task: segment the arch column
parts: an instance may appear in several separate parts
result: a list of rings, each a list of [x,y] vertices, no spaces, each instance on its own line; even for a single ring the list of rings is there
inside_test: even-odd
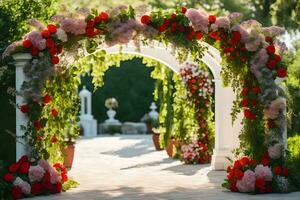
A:
[[[26,78],[24,71],[24,67],[29,63],[32,58],[31,54],[25,53],[19,53],[12,55],[12,56],[14,60],[14,64],[16,68],[15,76],[15,80],[16,86],[15,84],[16,90],[16,140],[17,138],[16,147],[16,160],[19,160],[23,155],[27,155],[28,153],[28,145],[26,145],[26,141],[21,137],[24,136],[24,132],[21,128],[22,124],[24,126],[27,124],[28,120],[27,116],[23,113],[22,113],[18,107],[20,105],[25,102],[25,99],[20,94],[21,87]]]

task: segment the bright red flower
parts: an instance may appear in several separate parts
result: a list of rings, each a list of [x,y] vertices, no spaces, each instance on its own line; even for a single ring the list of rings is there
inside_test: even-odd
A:
[[[55,43],[53,39],[52,38],[48,38],[46,41],[46,47],[51,48],[55,47]]]
[[[13,164],[9,166],[9,171],[10,173],[14,173],[18,170],[20,166],[19,163],[13,163]]]
[[[55,184],[55,193],[60,193],[62,190],[62,184],[59,182]]]
[[[274,60],[269,60],[266,65],[267,65],[268,68],[272,70],[275,69],[275,68],[277,64],[278,63]]]
[[[100,16],[101,20],[105,21],[109,19],[109,15],[105,12],[101,12],[99,16]]]
[[[143,15],[141,18],[141,23],[145,24],[149,24],[151,21],[151,19],[149,15]]]
[[[48,29],[50,33],[56,33],[57,29],[56,25],[52,24],[48,24],[47,29]]]
[[[202,39],[203,35],[201,32],[196,32],[196,37],[198,40]]]
[[[232,180],[234,178],[234,174],[233,171],[234,173],[233,169],[232,171],[228,173],[227,178],[228,180]]]
[[[35,47],[32,47],[31,50],[31,55],[34,56],[38,56],[39,52],[39,49]]]
[[[259,86],[255,86],[254,88],[253,86],[253,93],[258,94],[262,91],[261,90]]]
[[[29,111],[29,106],[26,104],[24,104],[20,106],[20,109],[22,113],[28,113]]]
[[[51,47],[49,50],[50,53],[53,57],[56,53],[57,55],[57,51],[55,47]]]
[[[87,28],[86,30],[86,34],[88,37],[92,37],[95,36],[94,28]]]
[[[9,173],[8,173],[4,175],[3,179],[7,182],[11,182],[15,179],[14,178],[13,174]]]
[[[56,136],[53,136],[51,139],[51,143],[53,144],[57,143],[57,139]]]
[[[282,170],[282,174],[286,177],[288,177],[289,173],[288,168],[287,167],[283,167]]]
[[[31,187],[31,193],[36,196],[40,194],[42,189],[42,187],[41,183],[35,182],[37,183],[33,183]]]
[[[273,168],[274,175],[275,174],[279,176],[280,174],[281,176],[282,170],[283,169],[279,166],[277,166]]]
[[[257,163],[258,162],[254,159],[251,159],[249,164],[252,165],[256,165]]]
[[[24,174],[28,174],[30,166],[30,163],[26,162],[25,162],[21,164],[19,170],[20,173]]]
[[[209,33],[209,35],[212,39],[216,40],[220,40],[219,35],[217,31],[212,31],[214,32]]]
[[[166,31],[167,27],[166,26],[162,24],[163,25],[158,26],[158,31],[161,33],[165,31]]]
[[[23,156],[19,159],[18,163],[22,163],[30,161],[29,160],[28,156],[25,155]]]
[[[226,170],[227,173],[231,172],[232,170],[231,166],[228,166]]]
[[[236,160],[234,163],[234,164],[233,168],[236,169],[241,168],[242,167],[239,161],[240,160]]]
[[[282,61],[281,60],[281,56],[276,54],[274,56],[274,60],[278,62]]]
[[[42,127],[42,125],[40,121],[39,120],[35,120],[37,121],[34,121],[34,126],[37,131],[39,131]]]
[[[261,162],[263,165],[264,166],[269,166],[269,158],[263,158]]]
[[[44,175],[44,182],[50,182],[51,178],[51,176],[49,172],[46,172]]]
[[[23,44],[23,47],[28,49],[29,48],[32,46],[32,42],[31,41],[27,39],[28,40],[24,40],[22,44]]]
[[[62,181],[63,183],[69,180],[68,179],[67,173],[66,175],[65,173],[61,175]]]
[[[245,111],[244,109],[244,117],[247,119],[252,119],[253,114],[252,113],[250,109],[246,109]]]
[[[277,71],[277,73],[278,77],[283,78],[287,76],[287,71],[285,67],[281,66]]]
[[[18,186],[14,186],[12,189],[12,196],[14,199],[18,199],[22,198],[23,194],[22,193],[22,189]]]
[[[45,38],[49,38],[51,35],[50,31],[46,29],[44,29],[41,33],[42,37]]]
[[[46,104],[50,103],[52,99],[50,95],[49,94],[45,94],[47,95],[44,95],[43,100],[44,103]]]
[[[59,63],[59,57],[57,56],[53,56],[52,55],[51,60],[54,65]]]
[[[245,98],[247,99],[243,99],[241,102],[241,103],[243,107],[247,107],[249,104],[249,99]]]
[[[272,55],[275,53],[275,46],[273,45],[269,45],[266,49],[269,54]]]
[[[241,35],[239,31],[232,31],[232,39],[235,41],[240,41],[241,39]]]
[[[236,182],[232,183],[231,182],[230,189],[233,193],[234,192],[238,192],[239,191],[236,185]]]
[[[243,178],[244,174],[240,169],[236,169],[238,170],[235,170],[235,177],[239,180],[241,180]]]
[[[210,24],[215,23],[216,19],[216,16],[212,15],[209,15],[208,19]]]
[[[51,111],[51,115],[54,117],[57,117],[58,116],[58,112],[54,107]]]
[[[260,189],[264,189],[265,186],[265,182],[264,178],[256,178],[255,185],[256,188]]]
[[[96,16],[94,19],[94,22],[97,24],[101,22],[101,17],[100,16]]]
[[[91,20],[87,21],[87,28],[93,28],[94,26],[94,20]]]
[[[181,13],[186,13],[187,9],[186,7],[182,7],[181,9]]]
[[[241,160],[240,158],[240,163],[243,167],[249,164],[250,163],[250,159],[248,157],[244,156]]]

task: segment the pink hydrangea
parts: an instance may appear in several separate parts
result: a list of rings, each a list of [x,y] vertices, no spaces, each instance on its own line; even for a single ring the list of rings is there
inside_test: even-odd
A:
[[[44,176],[45,172],[45,171],[41,166],[37,165],[38,166],[31,166],[29,169],[29,174],[28,174],[30,182],[38,182],[42,180]]]
[[[34,46],[40,50],[44,50],[46,47],[46,41],[41,35],[39,31],[33,31],[29,33],[26,37],[26,38],[32,42],[33,46]]]
[[[242,18],[243,14],[242,14],[238,12],[232,12],[234,13],[230,13],[228,17],[231,23],[231,24],[235,24],[239,22],[240,22],[240,21]]]
[[[55,183],[61,182],[61,177],[58,173],[53,167],[52,170],[49,172],[50,174],[51,179],[50,180],[52,184],[57,184]]]
[[[208,25],[209,23],[208,18],[208,14],[203,11],[201,11],[191,8],[190,10],[189,8],[185,14],[185,15],[189,20],[192,24],[196,32],[197,31],[208,32]]]
[[[218,17],[215,23],[215,25],[219,28],[229,29],[230,27],[230,22],[228,18],[229,17]]]
[[[284,98],[280,97],[271,102],[270,106],[266,109],[264,110],[264,114],[266,118],[272,119],[276,119],[278,116],[280,112],[284,110],[286,106],[286,102]]]
[[[275,159],[279,159],[281,157],[283,148],[283,145],[279,143],[277,143],[273,145],[268,148],[268,153],[270,157],[270,158]]]
[[[65,18],[61,20],[61,29],[68,33],[71,33],[75,35],[85,34],[86,30],[86,28],[87,24],[84,19],[75,19]]]
[[[264,35],[270,37],[276,37],[281,35],[285,33],[285,31],[282,27],[274,26],[269,26],[271,27],[266,27],[262,28]]]
[[[245,171],[243,178],[240,180],[238,180],[236,185],[239,191],[242,192],[251,192],[255,190],[255,184],[256,178],[255,174],[252,170],[249,170]]]
[[[31,187],[29,183],[25,181],[24,181],[19,177],[17,177],[13,183],[14,186],[16,186],[20,187],[23,193],[27,195],[29,195],[31,192]]]
[[[251,67],[250,68],[251,72],[258,78],[260,78],[262,75],[260,71],[260,68],[266,65],[267,62],[269,58],[269,54],[268,54],[266,49],[263,48],[258,51],[250,62]]]
[[[261,178],[262,178],[267,181],[272,181],[273,175],[271,170],[268,166],[264,166],[261,164],[259,165],[257,165],[255,169],[255,173],[256,177]]]

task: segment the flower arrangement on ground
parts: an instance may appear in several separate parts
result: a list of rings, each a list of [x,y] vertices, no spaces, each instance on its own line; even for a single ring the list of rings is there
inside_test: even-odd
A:
[[[181,146],[182,156],[182,161],[187,164],[204,164],[210,162],[211,158],[211,154],[208,147],[207,143],[203,143],[201,140],[195,139],[194,140],[188,143],[189,144],[184,144]]]
[[[10,165],[2,178],[5,182],[6,191],[10,191],[10,193],[5,194],[4,199],[20,199],[26,197],[30,197],[42,195],[53,194],[62,192],[63,184],[68,181],[68,177],[66,168],[62,164],[57,163],[52,166],[45,160],[40,160],[36,162],[31,162],[27,156],[24,156],[19,159],[19,161]]]

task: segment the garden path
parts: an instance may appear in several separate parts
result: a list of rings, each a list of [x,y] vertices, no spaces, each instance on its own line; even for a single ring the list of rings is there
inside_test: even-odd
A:
[[[300,192],[287,194],[282,194],[252,195],[233,193],[227,191],[220,186],[225,176],[225,172],[221,171],[212,171],[209,165],[184,165],[179,161],[168,158],[165,151],[155,151],[152,143],[151,136],[147,135],[123,135],[121,136],[108,136],[89,139],[82,139],[77,142],[75,159],[73,169],[69,172],[71,176],[81,184],[78,187],[61,194],[44,197],[37,197],[32,200],[104,200],[108,199],[119,200],[180,200],[184,199],[191,200],[201,199],[208,200],[220,200],[224,199],[237,200],[300,200]]]

